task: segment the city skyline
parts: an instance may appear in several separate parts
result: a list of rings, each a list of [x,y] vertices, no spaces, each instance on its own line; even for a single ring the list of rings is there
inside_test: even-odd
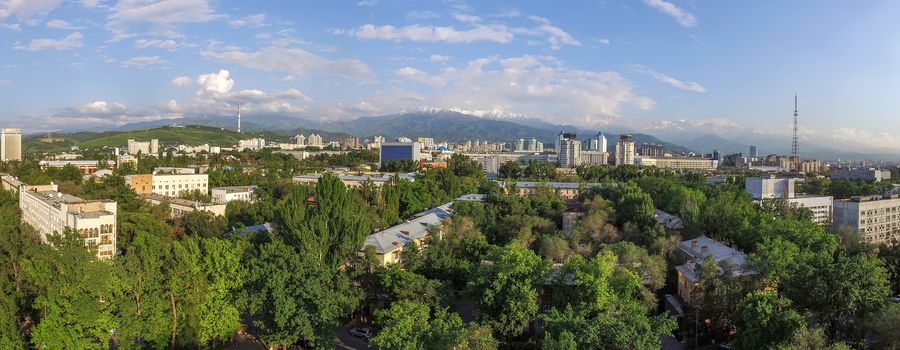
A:
[[[28,132],[58,130],[75,125],[111,127],[134,122],[190,116],[233,116],[240,102],[245,116],[269,114],[332,120],[395,113],[429,107],[503,116],[525,116],[592,129],[624,127],[664,137],[683,131],[729,136],[749,134],[790,139],[793,93],[800,93],[800,151],[805,143],[898,150],[900,140],[889,132],[899,126],[893,95],[900,87],[896,63],[900,50],[889,29],[900,4],[885,1],[862,4],[780,3],[728,3],[658,0],[548,4],[436,2],[411,4],[371,0],[336,3],[298,3],[230,4],[201,0],[179,1],[40,1],[0,3],[0,50],[6,51],[0,61],[0,121]]]

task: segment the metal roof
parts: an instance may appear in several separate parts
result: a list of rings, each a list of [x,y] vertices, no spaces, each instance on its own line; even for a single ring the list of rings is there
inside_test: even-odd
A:
[[[373,246],[377,254],[383,254],[391,252],[401,248],[411,242],[425,237],[428,233],[429,229],[440,224],[442,220],[437,214],[433,213],[428,214],[370,235],[366,237],[362,250],[369,246]]]

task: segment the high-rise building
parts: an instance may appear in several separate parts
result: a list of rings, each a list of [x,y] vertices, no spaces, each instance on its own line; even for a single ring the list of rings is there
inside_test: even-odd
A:
[[[631,165],[635,164],[635,145],[633,137],[631,134],[622,134],[616,144],[615,157],[616,165]]]
[[[556,139],[555,140],[555,150],[558,154],[560,151],[561,143],[564,138],[565,133],[561,130]]]
[[[17,128],[3,128],[0,132],[0,162],[4,161],[21,160],[21,129]]]
[[[560,166],[565,167],[575,167],[581,164],[581,144],[577,139],[576,134],[572,133],[565,133],[559,141],[560,143],[560,147],[558,153],[558,161]]]
[[[86,243],[96,244],[98,259],[110,259],[114,257],[116,248],[117,231],[116,226],[117,202],[109,200],[84,200],[80,198],[59,192],[56,184],[36,186],[23,186],[19,198],[19,206],[22,213],[22,221],[30,225],[36,229],[43,242],[47,242],[47,235],[62,234],[67,227],[79,233]]]
[[[525,140],[523,139],[519,139],[515,141],[514,148],[514,152],[520,152],[525,151]]]
[[[757,146],[753,145],[751,145],[749,151],[749,156],[752,158],[758,158],[759,156]]]
[[[594,151],[607,152],[607,138],[603,134],[601,130],[597,135],[587,141],[587,151]]]
[[[297,145],[305,145],[306,143],[306,137],[300,133],[292,138],[292,141]]]
[[[543,143],[534,138],[530,138],[532,139],[527,140],[525,144],[525,150],[531,152],[543,152]]]
[[[307,146],[322,147],[324,144],[323,138],[320,135],[316,134],[311,134],[307,139]]]
[[[833,224],[835,230],[847,228],[859,233],[861,240],[871,243],[888,243],[900,238],[900,215],[896,215],[900,210],[900,198],[892,197],[870,196],[872,197],[855,197],[849,200],[834,200],[834,217]]]
[[[158,139],[153,139],[148,142],[147,141],[141,142],[130,139],[127,142],[128,153],[131,155],[136,155],[139,151],[143,156],[152,155],[157,155],[159,151],[158,146]]]

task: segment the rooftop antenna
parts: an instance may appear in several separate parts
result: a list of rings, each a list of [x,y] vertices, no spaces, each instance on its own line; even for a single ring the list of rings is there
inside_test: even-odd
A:
[[[798,97],[795,92],[795,102],[794,117],[793,132],[792,151],[791,155],[795,157],[799,157],[798,138],[798,110],[797,105]]]
[[[241,116],[240,111],[241,113],[241,105],[239,101],[238,105],[237,116],[237,133],[241,134],[241,124],[240,120]]]

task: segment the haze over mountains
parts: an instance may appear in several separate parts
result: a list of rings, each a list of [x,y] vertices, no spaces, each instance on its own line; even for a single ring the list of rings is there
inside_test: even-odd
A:
[[[286,134],[302,134],[319,133],[328,140],[349,135],[365,138],[380,134],[390,139],[402,136],[411,137],[427,137],[454,142],[470,140],[506,141],[533,137],[550,144],[560,131],[576,132],[581,140],[597,134],[598,130],[590,130],[570,125],[559,125],[537,119],[514,115],[481,114],[477,116],[452,110],[427,109],[382,116],[365,116],[350,120],[326,121],[275,115],[244,115],[242,121],[242,128],[246,131],[268,131]],[[750,145],[757,145],[760,154],[788,154],[790,150],[790,140],[784,137],[756,134],[742,130],[716,130],[717,133],[682,125],[671,124],[644,132],[625,127],[612,125],[602,128],[612,148],[620,133],[633,133],[637,143],[656,143],[674,151],[708,153],[718,150],[724,154],[739,153],[748,154]],[[801,155],[805,158],[838,159],[900,159],[900,152],[886,149],[865,153],[822,146],[810,140],[801,139]],[[187,125],[201,125],[233,129],[235,122],[234,117],[201,116],[159,120],[128,124],[115,128],[93,128],[88,131],[126,131],[144,129],[174,124]]]

